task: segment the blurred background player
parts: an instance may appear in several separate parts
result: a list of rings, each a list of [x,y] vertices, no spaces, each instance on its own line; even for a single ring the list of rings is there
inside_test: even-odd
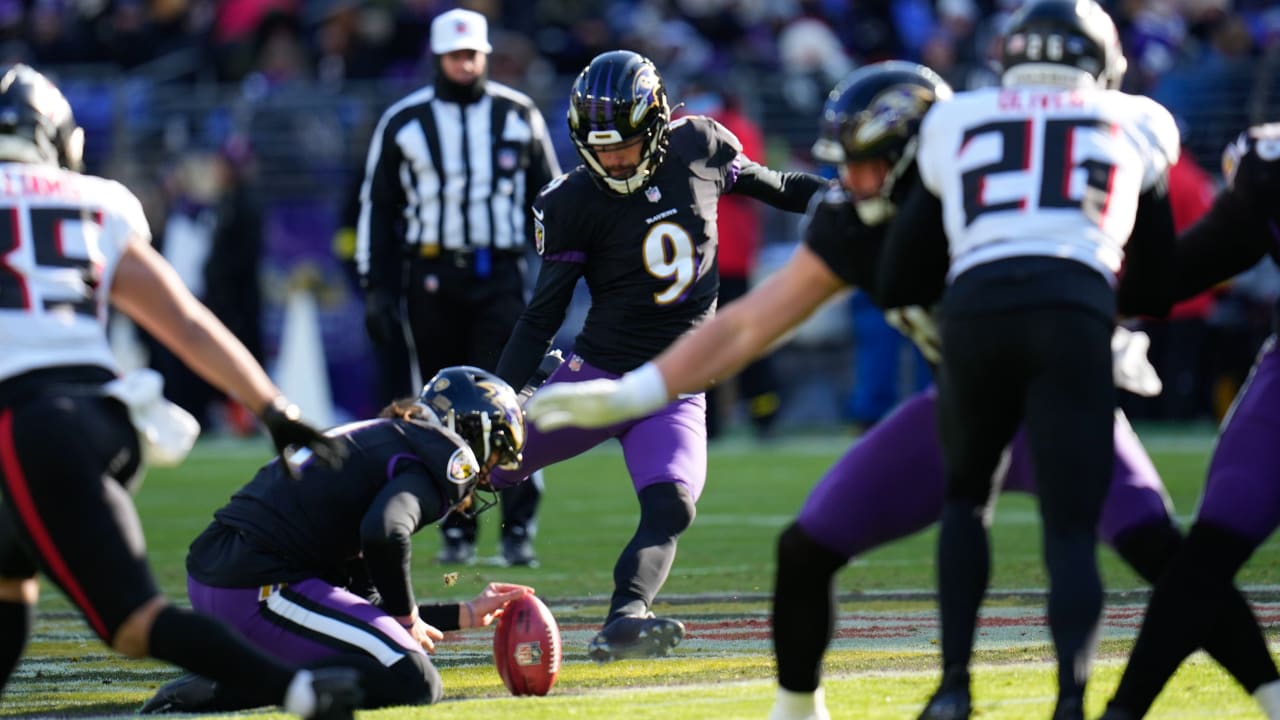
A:
[[[804,241],[790,261],[760,286],[681,339],[654,361],[663,383],[651,392],[633,389],[637,371],[618,380],[558,385],[535,396],[526,406],[530,419],[546,431],[565,423],[587,426],[617,423],[729,374],[769,347],[846,286],[875,288],[878,255],[897,204],[919,180],[914,164],[914,142],[921,118],[936,99],[950,97],[950,88],[929,68],[892,60],[855,70],[832,92],[824,110],[821,136],[813,150],[815,158],[839,167],[841,180],[810,205]],[[931,389],[914,395],[858,441],[817,483],[796,519],[778,538],[772,620],[779,689],[771,720],[815,720],[828,717],[820,686],[822,657],[834,631],[836,572],[858,555],[937,523],[945,498],[945,476],[936,427],[936,393]],[[1127,421],[1116,416],[1116,465],[1098,534],[1146,580],[1155,582],[1181,540],[1160,478]],[[1009,447],[1009,464],[999,473],[1001,491],[1037,492],[1025,433],[1018,433]],[[1241,679],[1256,671],[1231,652],[1230,638],[1248,635],[1249,625],[1236,623],[1209,641],[1209,651]],[[936,329],[924,311],[911,312],[921,346],[937,360]]]
[[[504,349],[497,375],[520,386],[535,372],[560,324],[579,278],[585,278],[592,304],[571,356],[547,381],[551,384],[618,376],[643,364],[713,312],[718,292],[716,202],[725,193],[739,193],[799,213],[823,180],[807,173],[778,173],[745,157],[736,138],[712,119],[700,115],[672,121],[665,87],[653,62],[632,51],[612,51],[596,56],[573,83],[567,122],[583,164],[544,187],[534,206],[537,246],[543,260],[533,297]],[[699,394],[682,398],[646,417],[597,431],[531,432],[521,469],[494,471],[495,487],[519,480],[535,470],[580,454],[612,437],[620,440],[640,507],[639,525],[614,567],[614,589],[603,628],[590,643],[589,654],[598,661],[667,653],[683,636],[683,625],[676,620],[651,616],[650,607],[672,568],[678,537],[691,525],[706,476],[705,398]]]
[[[937,276],[920,276],[920,258],[940,255],[944,228],[950,266],[940,304],[943,363],[938,370],[938,417],[948,479],[937,549],[943,680],[919,717],[928,720],[969,716],[969,669],[979,610],[990,577],[989,508],[994,475],[1020,422],[1026,430],[1036,471],[1046,568],[1049,576],[1048,621],[1058,660],[1057,720],[1083,718],[1084,694],[1102,610],[1102,584],[1096,558],[1097,526],[1113,475],[1115,407],[1111,342],[1118,305],[1149,313],[1167,311],[1170,291],[1163,267],[1172,262],[1173,225],[1167,194],[1167,173],[1178,154],[1180,134],[1169,112],[1148,98],[1118,92],[1126,64],[1113,20],[1094,0],[1034,0],[1015,11],[1003,36],[1003,87],[969,91],[932,108],[921,125],[917,163],[921,178],[892,227],[881,258],[881,300],[891,309],[938,298]],[[1115,289],[1124,262],[1125,286]]]
[[[530,209],[538,190],[560,172],[543,117],[529,97],[487,77],[487,58],[492,51],[484,15],[456,8],[437,16],[431,23],[430,48],[436,64],[434,82],[396,102],[382,116],[370,142],[357,229],[356,260],[366,293],[366,325],[373,344],[394,355],[398,334],[404,336],[406,318],[411,351],[420,378],[428,378],[444,367],[468,363],[491,371],[525,304],[525,253],[533,232]],[[502,490],[502,557],[511,565],[529,565],[537,561],[532,543],[542,478]],[[469,564],[475,561],[477,528],[473,518],[458,514],[442,522],[443,546],[438,559],[445,564]],[[407,376],[387,385],[397,397],[408,393],[413,381]]]
[[[38,589],[37,570],[60,588],[104,644],[130,657],[153,657],[208,676],[243,693],[257,705],[282,704],[288,711],[312,717],[348,718],[359,697],[356,672],[346,667],[312,673],[259,652],[218,620],[171,605],[160,592],[146,561],[142,527],[129,491],[142,476],[141,447],[131,415],[146,408],[129,408],[109,393],[118,369],[104,333],[109,303],[126,314],[213,385],[252,409],[263,421],[282,456],[291,446],[330,466],[340,461],[341,448],[298,420],[299,410],[285,399],[245,347],[180,282],[175,272],[150,245],[150,230],[136,196],[116,182],[80,173],[84,137],[63,94],[42,75],[25,65],[13,65],[0,72],[0,175],[6,189],[0,207],[9,220],[0,224],[0,241],[7,271],[0,274],[0,330],[7,339],[0,360],[0,606],[0,690],[13,672],[29,636]]]
[[[192,544],[187,558],[188,592],[194,609],[225,620],[256,646],[283,661],[313,667],[337,664],[360,668],[364,708],[435,703],[444,695],[440,674],[428,658],[445,631],[489,625],[510,601],[533,591],[526,586],[493,583],[467,603],[417,604],[409,571],[412,534],[453,514],[478,512],[477,488],[488,488],[489,471],[496,466],[517,467],[525,437],[523,416],[511,387],[486,371],[467,366],[446,368],[428,382],[419,396],[391,403],[376,418],[331,429],[327,435],[348,450],[345,463],[337,469],[317,465],[302,450],[289,457],[301,477],[295,480],[280,463],[267,464],[214,515],[214,521]],[[232,711],[253,707],[242,693],[205,678],[187,675],[163,686],[143,708],[143,713]]]

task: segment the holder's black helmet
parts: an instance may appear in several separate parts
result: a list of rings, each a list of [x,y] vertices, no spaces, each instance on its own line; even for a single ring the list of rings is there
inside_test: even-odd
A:
[[[497,466],[504,469],[515,469],[519,467],[526,437],[524,416],[511,387],[496,375],[472,366],[456,366],[443,369],[426,383],[417,401],[430,410],[442,424],[462,437],[472,449],[478,462],[483,468],[492,454],[497,452]]]

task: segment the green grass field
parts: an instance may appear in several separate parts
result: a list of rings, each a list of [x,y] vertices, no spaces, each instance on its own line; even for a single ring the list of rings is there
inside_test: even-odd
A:
[[[510,569],[484,563],[463,570],[456,585],[447,587],[433,558],[440,538],[433,528],[415,538],[414,583],[421,598],[467,599],[493,579],[532,584],[556,614],[564,636],[565,662],[558,684],[548,698],[509,698],[491,664],[489,629],[449,634],[434,656],[445,677],[447,702],[437,707],[362,712],[362,717],[520,718],[764,718],[773,699],[772,659],[768,637],[768,597],[772,580],[772,546],[778,531],[793,517],[814,481],[845,448],[847,438],[787,440],[764,446],[732,439],[712,449],[709,480],[696,523],[681,540],[679,556],[657,610],[686,620],[689,636],[670,659],[597,665],[585,659],[585,645],[602,618],[612,584],[612,562],[634,528],[636,505],[620,454],[610,446],[550,469],[537,545],[542,565],[536,569]],[[928,531],[863,557],[840,575],[841,611],[838,633],[826,663],[828,704],[836,718],[912,718],[937,682],[937,647],[932,598],[934,535]],[[1044,585],[1034,503],[1012,494],[1002,499],[993,531],[995,554],[993,592],[980,634],[975,672],[975,717],[989,719],[1047,717],[1052,709],[1054,676],[1039,592]],[[178,671],[156,663],[123,660],[101,646],[55,590],[43,597],[34,639],[0,706],[0,716],[115,716],[135,713],[140,703]],[[184,601],[183,559],[187,544],[207,523],[212,511],[269,456],[266,443],[204,442],[181,469],[151,472],[138,498],[155,571],[167,593]],[[1100,553],[1110,596],[1103,643],[1089,696],[1091,713],[1096,715],[1114,687],[1142,613],[1142,583],[1107,549]],[[1149,716],[1159,718],[1262,718],[1251,699],[1203,655],[1196,655],[1176,676]],[[1143,432],[1184,523],[1195,506],[1212,437],[1209,431]],[[1273,641],[1280,622],[1280,545],[1273,541],[1241,572]],[[482,523],[481,554],[497,554],[496,511]]]

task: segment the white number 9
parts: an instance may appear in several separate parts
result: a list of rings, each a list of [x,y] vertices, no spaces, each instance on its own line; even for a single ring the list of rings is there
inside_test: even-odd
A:
[[[662,222],[653,226],[645,237],[643,244],[643,257],[646,270],[656,278],[671,280],[671,284],[660,292],[654,294],[654,301],[660,305],[665,305],[679,300],[696,278],[697,271],[693,240],[683,227],[674,223]]]
[[[1273,161],[1280,157],[1280,139],[1270,138],[1258,139],[1255,146],[1257,155],[1260,159],[1268,162]]]

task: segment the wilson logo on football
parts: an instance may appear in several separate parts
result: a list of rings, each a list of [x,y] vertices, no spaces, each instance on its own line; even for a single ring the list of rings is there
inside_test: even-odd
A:
[[[516,646],[513,655],[515,661],[518,665],[525,666],[532,666],[541,664],[542,652],[540,642],[523,642]]]

